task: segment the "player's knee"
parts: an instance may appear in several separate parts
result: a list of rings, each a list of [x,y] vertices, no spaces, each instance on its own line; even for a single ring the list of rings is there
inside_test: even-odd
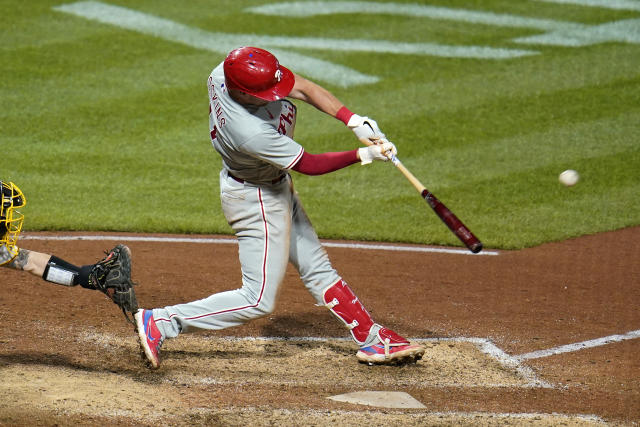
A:
[[[256,306],[256,310],[259,314],[259,317],[265,316],[270,314],[274,311],[275,307],[275,303],[271,302],[262,301]]]

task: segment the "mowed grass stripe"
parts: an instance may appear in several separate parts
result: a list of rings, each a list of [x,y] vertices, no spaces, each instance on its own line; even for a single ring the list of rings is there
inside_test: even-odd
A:
[[[535,93],[519,96],[497,96],[481,104],[466,107],[453,111],[443,111],[424,117],[427,132],[431,134],[428,147],[447,148],[454,146],[463,148],[473,144],[472,149],[478,142],[483,143],[487,141],[521,135],[541,133],[585,122],[612,119],[621,114],[626,116],[639,113],[640,105],[634,102],[640,98],[640,77],[629,79],[621,79],[610,83],[566,89],[561,89],[554,92]],[[488,126],[487,119],[501,113],[500,120],[494,120]],[[629,105],[626,110],[620,111],[620,105]]]
[[[583,158],[550,160],[545,153],[540,156],[538,166],[528,165],[526,153],[521,156],[522,163],[506,169],[487,170],[487,176],[481,177],[474,175],[447,185],[422,180],[450,208],[489,246],[516,249],[545,242],[578,236],[581,232],[592,233],[634,225],[640,204],[633,192],[638,183],[633,171],[640,170],[640,151],[631,145],[616,154],[590,154]],[[389,222],[387,217],[368,219],[377,228],[361,235],[363,239],[376,239],[393,241],[394,237],[406,242],[419,242],[425,240],[444,245],[461,245],[399,174],[380,170],[382,179],[371,178],[368,182],[373,185],[387,186],[395,196],[386,196],[381,193],[363,203],[356,194],[365,190],[358,185],[350,185],[351,198],[345,194],[345,203],[325,207],[331,217],[342,217],[339,225],[323,221],[316,225],[325,236],[338,236],[344,227],[357,227],[363,215],[380,211],[386,201],[401,213]],[[578,186],[569,189],[559,184],[556,176],[569,165],[581,171],[582,179]],[[301,191],[304,199],[314,183],[310,178]],[[311,213],[321,208],[320,202],[306,206]],[[529,153],[535,163],[535,141],[532,141]],[[394,226],[395,221],[404,223],[402,228]],[[452,156],[449,163],[457,161],[458,156]],[[464,164],[456,166],[464,171]],[[447,171],[448,164],[441,169]],[[489,203],[498,200],[502,203]]]
[[[545,238],[557,240],[575,228],[590,232],[640,223],[637,209],[621,220],[612,209],[629,206],[630,194],[640,191],[640,183],[626,182],[630,170],[639,170],[633,145],[638,139],[639,47],[633,44],[605,43],[578,49],[532,46],[540,55],[508,61],[486,61],[356,52],[303,51],[299,52],[381,77],[380,83],[347,90],[329,86],[353,111],[375,118],[400,151],[401,160],[487,244],[508,247],[530,246]],[[5,108],[0,113],[0,144],[5,154],[2,179],[15,180],[28,195],[26,229],[62,229],[223,233],[230,231],[221,213],[217,192],[217,175],[222,163],[208,141],[206,77],[222,56],[52,11],[50,3],[36,1],[8,11],[16,24],[3,37],[0,61],[7,77],[0,89]],[[455,244],[457,240],[392,165],[377,164],[366,167],[355,166],[321,177],[294,176],[296,186],[321,237]],[[536,33],[526,29],[498,29],[484,25],[463,26],[456,23],[373,15],[356,19],[353,27],[331,28],[350,17],[301,19],[274,18],[279,27],[256,23],[256,34],[328,37],[336,31],[344,38],[363,37],[365,27],[376,26],[370,38],[395,40],[394,26],[410,23],[413,41],[516,47],[511,38]],[[348,128],[302,104],[295,137],[312,153],[355,148],[359,145]],[[135,9],[208,31],[231,31],[247,19],[240,4],[227,4],[224,23],[216,28],[213,11],[181,9],[162,3],[142,2]],[[483,3],[481,10],[549,19],[563,6],[495,1]],[[636,18],[637,14],[584,8],[579,22],[597,24],[616,19]],[[557,174],[570,166],[582,174],[580,183],[568,191],[557,183]],[[582,200],[606,201],[609,208],[588,211]],[[561,214],[549,222],[553,209],[574,211],[585,217],[571,218]],[[442,30],[435,41],[430,22]],[[49,36],[46,21],[54,22]],[[600,163],[607,169],[590,171]]]
[[[557,182],[557,172],[567,167],[562,163],[553,163],[535,170],[516,172],[473,186],[476,191],[469,200],[461,200],[458,195],[466,193],[465,189],[455,188],[440,192],[451,204],[468,203],[474,204],[493,197],[509,200],[510,204],[493,206],[482,205],[484,209],[474,213],[474,222],[481,224],[475,231],[480,235],[492,235],[497,237],[496,241],[486,238],[491,244],[501,247],[517,249],[527,246],[530,241],[533,245],[588,234],[631,226],[637,221],[636,214],[640,208],[640,202],[637,197],[637,179],[632,171],[640,170],[640,149],[634,149],[614,155],[597,156],[574,163],[583,176],[577,187],[567,188]],[[522,191],[523,182],[528,180],[536,187],[536,191]],[[622,173],[612,173],[613,169]]]
[[[541,166],[554,165],[565,165],[565,169],[578,163],[583,159],[598,157],[602,155],[624,153],[637,147],[640,134],[637,122],[640,116],[640,107],[636,110],[609,118],[596,119],[576,123],[566,122],[562,125],[541,131],[494,140],[489,140],[460,148],[439,148],[421,156],[413,157],[405,162],[410,168],[427,167],[424,179],[436,183],[437,188],[454,187],[462,182],[461,177],[466,181],[479,181],[506,176],[513,172],[534,171]],[[475,172],[467,177],[470,167]]]
[[[107,33],[103,38],[85,40],[78,56],[69,55],[69,51],[74,50],[75,44],[62,44],[40,49],[19,50],[14,57],[3,52],[0,57],[12,63],[12,86],[0,88],[0,93],[8,108],[0,112],[3,117],[19,117],[37,115],[54,109],[65,113],[65,109],[80,105],[94,106],[97,102],[172,88],[192,87],[199,83],[204,88],[212,65],[206,64],[207,55],[199,53],[186,53],[182,50],[171,51],[169,46],[156,45],[151,51],[165,52],[159,55],[145,55],[144,51],[149,50],[149,45],[138,39],[112,38]],[[123,55],[123,49],[129,45],[135,46],[131,52]],[[49,66],[41,66],[41,61],[53,63]],[[202,96],[206,104],[206,89]],[[163,110],[172,104],[161,106]],[[16,57],[20,58],[19,64]]]
[[[379,103],[380,91],[364,91],[358,94],[363,109],[401,115],[405,111],[421,110],[425,115],[440,111],[449,111],[480,104],[497,97],[515,97],[551,93],[561,90],[578,89],[588,86],[604,85],[637,76],[640,59],[637,55],[639,47],[631,45],[613,45],[609,44],[573,49],[546,48],[543,55],[489,65],[481,61],[447,60],[435,58],[398,58],[388,71],[391,75],[399,68],[408,68],[417,74],[407,80],[402,72],[389,77],[394,84],[383,106]]]

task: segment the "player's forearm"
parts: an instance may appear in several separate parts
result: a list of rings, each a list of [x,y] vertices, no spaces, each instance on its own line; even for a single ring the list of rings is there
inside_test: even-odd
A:
[[[338,152],[330,152],[319,154],[312,154],[305,152],[300,159],[292,169],[298,172],[308,175],[320,175],[338,170],[360,161],[357,150],[350,150],[352,151]]]
[[[19,249],[18,255],[10,262],[6,266],[13,269],[27,271],[37,276],[42,276],[48,262],[51,257],[51,255],[23,249]]]
[[[359,129],[365,121],[376,123],[368,118],[355,115],[338,99],[329,91],[315,83],[299,76],[295,74],[295,83],[293,88],[288,96],[291,98],[301,100],[313,106],[319,110],[341,121],[352,129]],[[370,125],[366,128],[370,131],[363,131],[366,133],[370,133],[374,135],[379,134],[383,136],[375,123],[375,128]],[[353,117],[357,119],[355,121],[349,120]]]
[[[344,106],[341,101],[330,92],[319,85],[313,82],[296,75],[296,81],[289,97],[300,100],[309,104],[321,111],[335,118],[339,110]]]

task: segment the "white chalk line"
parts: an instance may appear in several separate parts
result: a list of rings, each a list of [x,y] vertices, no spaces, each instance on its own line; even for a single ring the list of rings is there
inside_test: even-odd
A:
[[[442,341],[467,342],[474,344],[481,352],[494,359],[504,367],[510,369],[514,369],[522,377],[529,382],[523,386],[526,387],[555,388],[551,384],[537,378],[533,370],[530,368],[521,364],[520,361],[509,355],[488,339],[484,338],[464,337],[457,337],[453,338],[437,338],[415,339],[416,342],[438,342]]]
[[[529,28],[544,30],[553,30],[570,27],[581,27],[580,24],[569,22],[546,19],[530,18],[513,15],[462,9],[415,4],[408,4],[392,2],[385,3],[365,1],[298,1],[296,2],[270,3],[264,5],[247,8],[247,10],[258,14],[293,17],[304,17],[321,15],[344,14],[384,14],[428,18],[436,20],[447,20],[504,27]]]
[[[409,338],[410,341],[423,343],[430,342],[468,342],[474,344],[483,353],[494,359],[503,366],[509,369],[517,369],[517,372],[530,382],[523,387],[554,388],[551,384],[537,379],[533,370],[520,365],[520,361],[516,357],[510,356],[499,348],[488,339],[475,337],[454,337],[450,338]],[[440,411],[429,411],[429,414],[447,416],[455,416],[477,418],[483,416],[489,416],[493,418],[505,418],[528,419],[547,416],[566,418],[575,418],[587,421],[604,422],[601,418],[592,414],[532,413],[488,412]],[[230,336],[217,337],[213,336],[199,336],[198,340],[209,341],[229,341],[233,342],[252,341],[285,342],[327,342],[331,341],[346,342],[352,342],[352,338],[340,337],[296,337],[266,336],[260,337],[250,336],[246,337]],[[106,347],[111,342],[121,342],[121,338],[111,334],[83,333],[78,338],[95,343],[98,337]],[[215,379],[205,379],[200,383],[205,384],[216,384]],[[196,383],[193,378],[189,378],[187,382]],[[352,413],[352,411],[334,411],[337,412]],[[495,387],[504,386],[499,384]]]
[[[483,352],[490,354],[502,363],[519,369],[523,369],[522,374],[527,378],[534,378],[531,373],[525,373],[527,368],[521,367],[520,362],[526,360],[541,358],[564,353],[577,351],[632,339],[640,338],[640,329],[622,334],[613,335],[595,339],[532,352],[514,356],[510,356],[486,339],[478,338],[464,338],[468,341],[478,345]],[[71,241],[75,240],[94,241],[138,241],[168,243],[173,242],[184,243],[237,244],[237,239],[205,238],[128,236],[106,236],[88,235],[66,236],[30,235],[26,234],[21,239],[32,240],[54,240]],[[484,251],[477,254],[473,254],[465,250],[441,248],[383,245],[348,243],[322,242],[323,246],[330,247],[353,249],[443,253],[462,255],[498,255],[500,252]]]
[[[172,237],[133,236],[113,235],[102,236],[98,235],[51,236],[47,235],[37,235],[25,234],[20,238],[28,240],[50,240],[71,241],[75,240],[84,241],[131,241],[148,242],[171,243],[221,244],[233,244],[237,245],[237,239]],[[402,246],[394,245],[347,243],[328,242],[322,241],[322,245],[326,247],[367,250],[397,251],[408,252],[441,253],[461,255],[482,256],[495,256],[500,254],[496,251],[484,251],[474,254],[465,249],[457,249],[430,247]]]
[[[550,417],[568,420],[574,418],[579,420],[600,423],[605,423],[604,419],[595,415],[585,414],[566,414],[553,412],[551,413],[507,413],[485,412],[436,412],[429,412],[429,414],[434,416],[470,418],[482,425],[481,419],[486,418],[507,420],[511,418],[526,420],[536,420],[541,417]]]
[[[520,362],[527,360],[541,358],[553,355],[577,351],[633,339],[640,338],[640,329],[622,334],[613,335],[600,338],[528,353],[515,356],[511,356],[498,347],[490,340],[485,338],[471,337],[437,338],[414,338],[409,341],[422,342],[440,342],[444,341],[461,342],[468,342],[473,344],[483,353],[498,361],[503,367],[514,369],[529,382],[524,387],[555,388],[551,384],[537,378],[533,370]],[[252,337],[226,337],[231,340],[267,340],[298,341],[309,341],[313,342],[329,340],[351,341],[347,338],[297,337],[293,338],[273,337],[262,337],[258,338]]]
[[[380,40],[278,36],[274,35],[238,34],[211,32],[187,26],[170,20],[121,7],[94,1],[82,1],[74,3],[59,5],[52,9],[106,24],[112,25],[150,35],[196,48],[224,54],[237,46],[246,45],[262,46],[271,49],[283,63],[295,64],[298,72],[306,73],[314,78],[347,87],[360,84],[374,83],[380,81],[378,77],[361,73],[348,67],[317,59],[287,50],[292,48],[303,49],[321,49],[333,51],[390,53],[395,54],[413,54],[434,56],[488,59],[507,59],[538,54],[538,51],[482,46],[445,45],[434,43],[415,43]]]
[[[513,360],[520,361],[541,358],[559,354],[577,351],[605,345],[633,339],[640,338],[640,329],[622,334],[618,334],[585,341],[561,346],[556,347],[544,350],[540,350],[515,356],[513,356]]]
[[[513,369],[523,378],[528,382],[523,385],[523,388],[554,388],[554,386],[537,378],[533,370],[523,365],[517,360],[503,351],[488,339],[475,337],[454,337],[452,338],[409,338],[409,341],[419,343],[458,342],[467,342],[472,344],[482,353],[495,360],[502,366],[509,369]],[[351,342],[351,338],[339,337],[277,337],[273,336],[267,337],[243,337],[228,336],[224,337],[206,337],[205,339],[217,340],[240,341],[276,341],[299,342],[324,342],[328,341]],[[494,384],[495,387],[502,387],[502,384]]]
[[[440,20],[449,20],[503,27],[532,28],[548,32],[542,34],[512,39],[517,43],[577,47],[609,42],[640,43],[640,19],[629,19],[604,23],[599,25],[589,25],[571,22],[522,17],[514,15],[414,4],[383,3],[362,1],[309,1],[268,4],[247,9],[252,12],[270,15],[291,16],[303,16],[326,15],[338,13],[353,13],[388,14],[425,17]],[[620,9],[633,9],[640,6],[640,1],[619,1],[612,5],[612,0],[541,0],[546,1],[573,3],[583,6],[609,7]],[[502,53],[503,57],[525,56],[533,53],[507,51]],[[455,52],[448,52],[449,55],[460,55]]]
[[[52,7],[57,11],[75,15],[87,19],[154,36],[166,40],[183,44],[198,49],[202,49],[225,55],[231,50],[239,46],[250,45],[276,47],[286,47],[280,43],[268,44],[273,37],[265,35],[219,33],[190,27],[170,20],[126,8],[94,1],[82,1]],[[298,72],[305,73],[314,78],[336,84],[345,87],[362,84],[374,83],[380,81],[378,77],[364,74],[348,67],[300,54],[292,51],[272,49],[273,53],[284,63],[296,64]]]
[[[519,360],[507,354],[488,339],[475,337],[452,337],[450,338],[408,338],[410,342],[421,343],[436,343],[443,342],[466,343],[471,343],[482,353],[493,359],[505,368],[514,370],[527,382],[518,387],[526,388],[555,388],[551,384],[537,378],[533,370],[528,367],[522,365]],[[352,342],[352,338],[342,337],[312,337],[308,336],[302,337],[262,336],[234,336],[200,336],[196,338],[200,341],[214,341],[247,342],[265,341],[270,342],[289,342],[298,343],[305,342],[320,343],[333,341],[342,342]],[[82,339],[96,343],[96,341],[115,342],[121,340],[114,335],[106,334],[85,333],[80,336]],[[505,384],[486,384],[483,386],[505,387]],[[103,337],[98,340],[99,336]]]
[[[640,1],[634,0],[536,0],[550,3],[567,4],[572,4],[580,6],[594,7],[611,9],[626,10],[640,11]]]

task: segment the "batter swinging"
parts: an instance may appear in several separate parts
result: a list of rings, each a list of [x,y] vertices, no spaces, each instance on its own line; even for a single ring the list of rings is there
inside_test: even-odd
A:
[[[213,146],[222,157],[223,165],[220,175],[220,191],[223,213],[237,236],[242,274],[242,288],[219,293],[198,301],[155,309],[140,309],[135,316],[141,347],[151,368],[158,368],[160,364],[160,348],[164,339],[177,337],[180,333],[203,329],[221,329],[231,327],[268,314],[274,310],[278,288],[284,277],[288,261],[296,267],[304,284],[319,304],[327,307],[349,328],[353,338],[360,348],[356,355],[362,363],[395,364],[417,361],[425,351],[423,346],[413,345],[393,331],[375,323],[365,308],[332,266],[294,190],[289,170],[309,175],[328,173],[358,162],[366,164],[376,160],[387,161],[396,148],[380,130],[374,120],[353,114],[334,96],[324,88],[295,74],[279,64],[275,56],[265,50],[253,47],[242,47],[231,52],[224,61],[213,70],[208,80],[210,133]],[[342,120],[360,138],[369,138],[377,144],[352,151],[310,154],[292,138],[296,121],[296,107],[286,97],[303,101],[330,115]]]

